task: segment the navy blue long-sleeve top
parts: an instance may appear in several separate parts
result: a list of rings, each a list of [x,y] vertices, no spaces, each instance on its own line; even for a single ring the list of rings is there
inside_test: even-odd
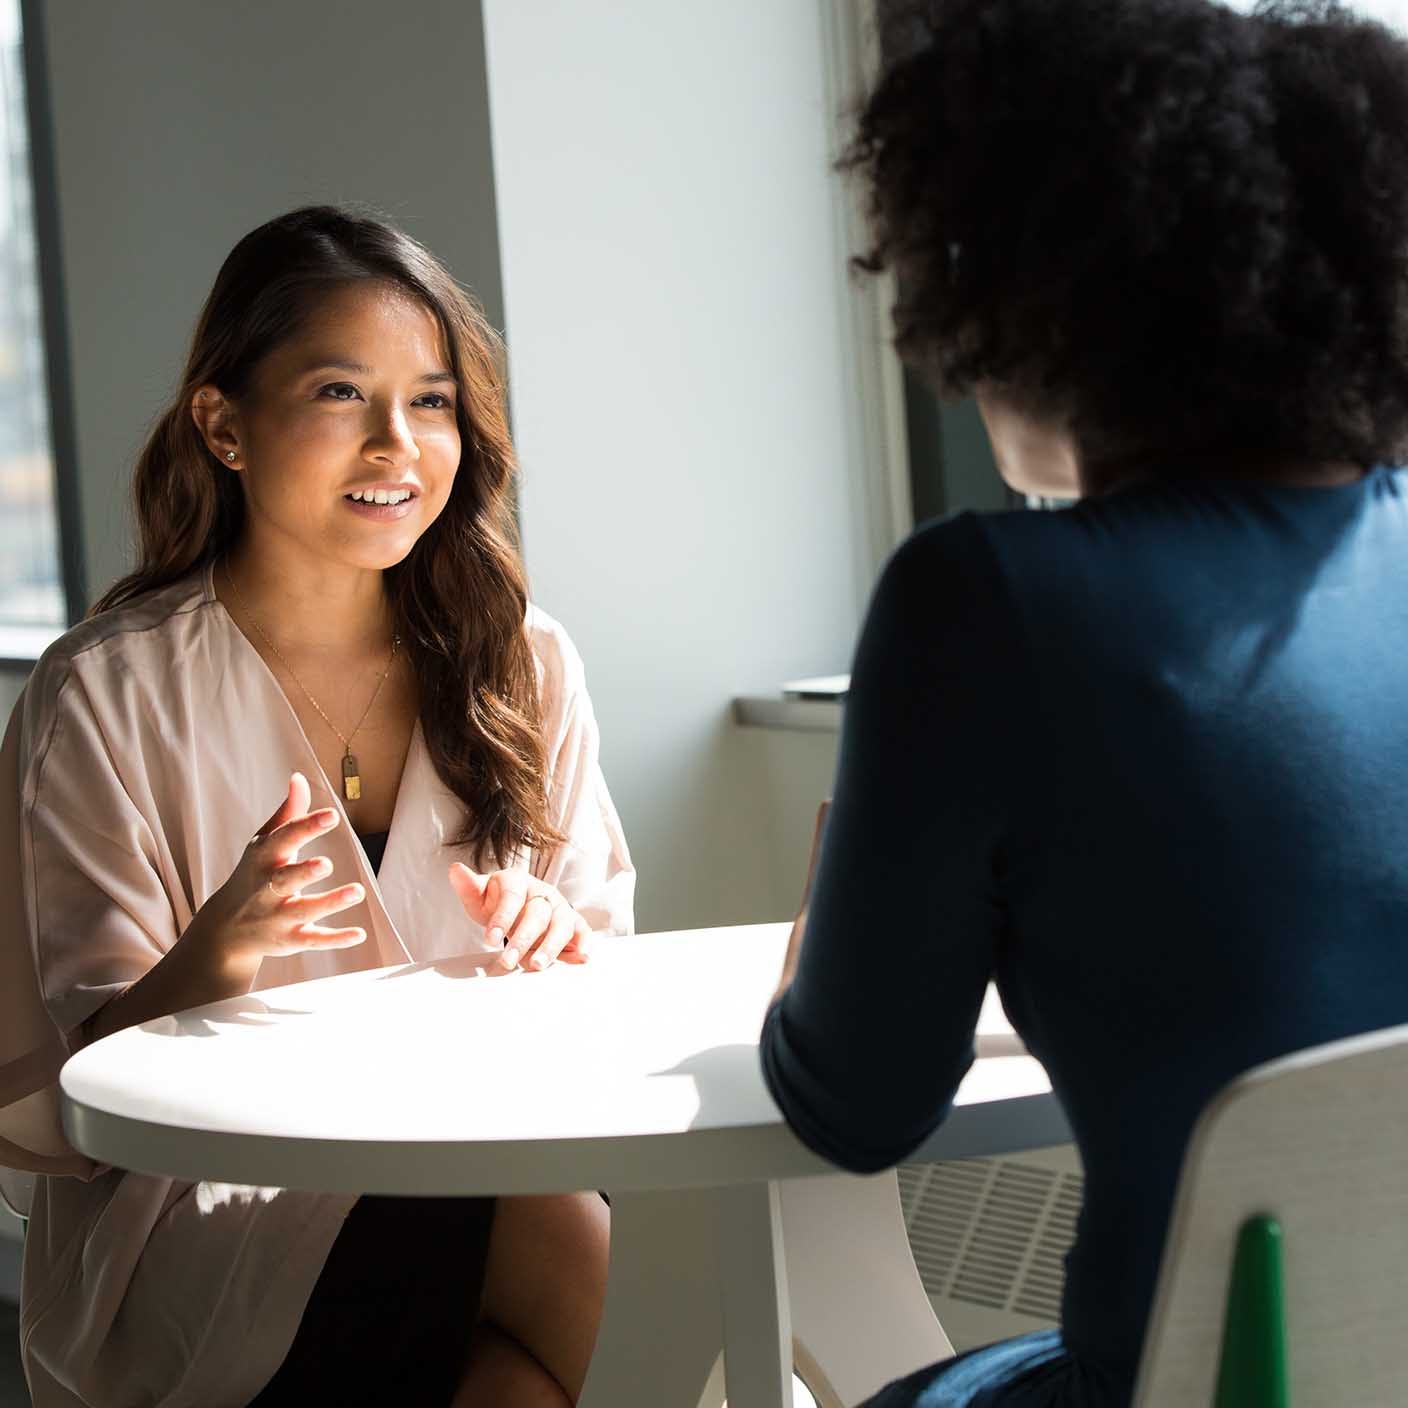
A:
[[[855,658],[837,776],[795,982],[768,1016],[761,1049],[768,1086],[801,1139],[845,1168],[872,1171],[904,1159],[942,1120],[971,1061],[976,1020],[986,983],[995,979],[1012,1023],[1048,1070],[1084,1159],[1085,1203],[1067,1269],[1062,1332],[1068,1352],[1098,1373],[1072,1376],[1073,1391],[1117,1402],[1132,1386],[1182,1154],[1200,1108],[1239,1071],[1295,1049],[1408,1020],[1408,474],[1382,468],[1349,485],[1312,490],[1228,480],[1145,483],[1053,513],[964,514],[923,527],[893,556],[876,589]]]

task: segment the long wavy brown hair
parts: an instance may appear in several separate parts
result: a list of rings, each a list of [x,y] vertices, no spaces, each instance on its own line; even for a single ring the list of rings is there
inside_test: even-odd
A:
[[[383,583],[419,688],[419,713],[428,753],[440,777],[465,805],[468,821],[455,842],[506,866],[520,848],[538,848],[563,840],[547,816],[545,751],[536,669],[524,625],[527,591],[511,506],[516,464],[506,416],[501,343],[478,306],[426,248],[366,208],[321,206],[294,210],[254,230],[238,243],[223,264],[196,326],[179,392],[159,418],[135,465],[134,488],[140,561],[93,606],[93,615],[175,582],[227,553],[241,536],[245,509],[239,480],[212,455],[189,412],[194,391],[207,382],[235,401],[248,392],[260,361],[300,331],[329,294],[353,281],[372,280],[396,284],[439,318],[461,394],[456,398],[462,457],[446,507],[402,562],[386,570]]]

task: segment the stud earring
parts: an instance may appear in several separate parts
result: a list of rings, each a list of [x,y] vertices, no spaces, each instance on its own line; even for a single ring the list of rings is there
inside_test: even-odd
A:
[[[236,451],[230,450],[226,455],[227,460],[233,462],[237,457]]]

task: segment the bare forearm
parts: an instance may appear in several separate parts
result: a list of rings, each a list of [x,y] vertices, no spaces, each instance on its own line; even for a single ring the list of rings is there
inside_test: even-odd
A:
[[[303,774],[293,773],[286,798],[245,849],[229,880],[206,901],[181,937],[151,970],[108,1002],[84,1025],[90,1041],[139,1023],[248,992],[255,981],[263,957],[350,947],[365,941],[366,931],[360,927],[330,928],[319,922],[365,900],[364,886],[355,882],[310,895],[301,893],[306,885],[332,874],[332,861],[320,855],[300,862],[300,849],[338,824],[340,814],[332,807],[309,813],[309,786]]]
[[[250,991],[259,967],[258,957],[233,960],[223,955],[222,946],[212,940],[215,918],[201,912],[163,958],[141,978],[113,998],[84,1025],[91,1041],[139,1023]]]
[[[772,1001],[777,1001],[786,991],[794,980],[802,947],[823,834],[832,799],[827,798],[819,805],[805,883],[802,896],[789,938],[782,973]]]
[[[778,985],[771,1000],[775,1002],[787,991],[795,977],[805,931],[808,911],[805,905],[799,912],[795,920],[790,934],[782,971]]]

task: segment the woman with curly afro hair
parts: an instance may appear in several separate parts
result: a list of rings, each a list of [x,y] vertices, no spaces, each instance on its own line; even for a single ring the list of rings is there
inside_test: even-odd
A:
[[[1249,16],[1200,0],[933,0],[886,13],[888,70],[864,107],[846,164],[864,180],[875,237],[861,267],[897,273],[897,347],[948,397],[976,394],[1003,478],[1018,491],[1079,500],[1058,513],[963,514],[921,526],[882,573],[854,660],[837,781],[808,900],[762,1040],[767,1082],[800,1138],[845,1168],[875,1171],[907,1158],[941,1121],[971,1060],[976,1017],[989,980],[1064,1104],[1085,1166],[1085,1203],[1067,1269],[1061,1327],[976,1350],[881,1389],[871,1408],[1127,1404],[1132,1395],[1180,1161],[1197,1114],[1240,1071],[1291,1051],[1408,1020],[1408,477],[1395,468],[1408,446],[1408,43],[1331,4],[1265,7]]]

